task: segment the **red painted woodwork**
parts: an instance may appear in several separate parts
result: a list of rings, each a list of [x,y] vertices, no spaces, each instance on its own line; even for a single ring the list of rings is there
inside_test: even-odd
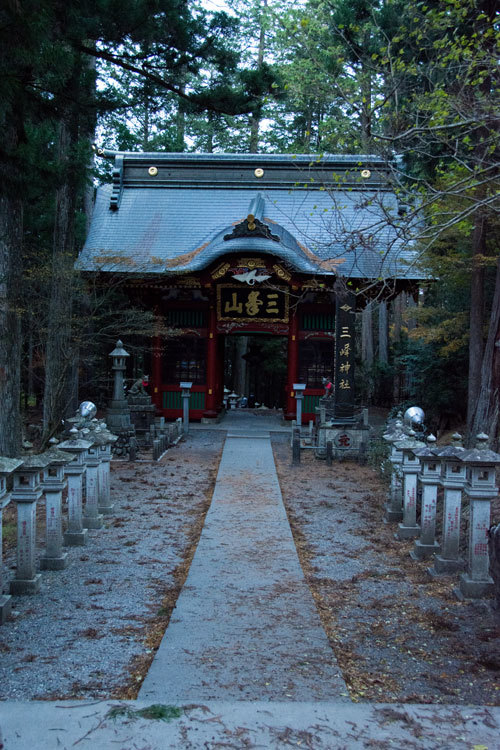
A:
[[[209,418],[216,418],[217,414],[218,398],[217,375],[217,350],[216,315],[215,306],[211,303],[209,311],[209,328],[207,344],[206,387],[207,385],[204,417]]]
[[[294,312],[290,319],[290,323],[288,339],[287,377],[286,392],[285,419],[294,419],[296,414],[296,408],[295,399],[293,393],[293,384],[297,382],[298,366],[298,317]]]

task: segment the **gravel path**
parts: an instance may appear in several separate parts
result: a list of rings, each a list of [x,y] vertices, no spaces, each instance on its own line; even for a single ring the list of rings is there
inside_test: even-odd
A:
[[[35,596],[14,597],[13,602],[14,618],[0,628],[0,699],[52,699],[66,697],[133,697],[167,623],[171,607],[183,582],[186,564],[199,537],[205,513],[208,508],[224,439],[224,434],[200,431],[170,450],[159,463],[143,462],[132,464],[114,461],[112,465],[111,483],[115,514],[107,518],[105,528],[90,532],[86,547],[69,548],[70,565],[62,572],[43,572],[42,592]],[[4,562],[15,567],[11,557]]]
[[[500,623],[487,602],[458,602],[452,594],[453,579],[433,582],[426,575],[427,562],[415,563],[408,557],[412,542],[394,542],[394,528],[382,523],[385,490],[372,469],[347,462],[328,467],[305,450],[300,467],[290,467],[290,448],[285,435],[272,439],[279,479],[301,562],[325,629],[354,701],[500,705]],[[42,592],[36,596],[14,598],[14,618],[0,628],[0,699],[22,700],[37,699],[135,697],[163,634],[188,569],[209,504],[224,440],[224,431],[197,430],[182,444],[170,450],[160,463],[113,463],[112,485],[116,511],[101,531],[90,531],[87,547],[69,549],[71,564],[64,572],[43,572]],[[7,555],[6,568],[14,563]]]
[[[396,542],[393,536],[396,526],[383,523],[386,489],[373,469],[348,462],[337,462],[331,467],[314,458],[312,451],[304,451],[300,466],[290,468],[290,448],[285,442],[274,440],[274,450],[280,483],[300,559],[332,646],[340,665],[352,699],[358,701],[500,705],[500,617],[492,610],[491,601],[459,602],[453,594],[456,578],[452,577],[433,582],[426,573],[429,562],[415,562],[408,556],[414,542]]]

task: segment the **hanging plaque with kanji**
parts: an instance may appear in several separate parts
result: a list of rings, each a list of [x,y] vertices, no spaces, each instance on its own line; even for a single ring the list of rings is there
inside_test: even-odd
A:
[[[272,287],[255,289],[255,286],[237,286],[226,284],[220,284],[217,288],[217,317],[218,321],[267,322],[278,322],[289,323],[289,297],[286,289],[281,287]]]

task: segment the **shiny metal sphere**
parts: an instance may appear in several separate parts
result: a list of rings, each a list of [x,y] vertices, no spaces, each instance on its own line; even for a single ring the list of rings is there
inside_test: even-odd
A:
[[[420,426],[424,424],[425,414],[423,409],[417,406],[412,406],[407,409],[404,414],[404,424],[412,426]]]
[[[96,415],[97,411],[97,407],[93,402],[89,401],[84,401],[79,405],[78,410],[78,414],[82,417],[88,419],[92,419]]]

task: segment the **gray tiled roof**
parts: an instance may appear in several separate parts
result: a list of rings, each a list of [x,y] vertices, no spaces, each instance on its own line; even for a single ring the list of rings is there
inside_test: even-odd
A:
[[[116,160],[113,186],[105,185],[99,188],[91,228],[76,266],[85,271],[123,271],[148,274],[183,273],[201,270],[228,253],[254,252],[274,255],[298,271],[306,273],[338,274],[353,278],[420,278],[421,274],[413,266],[414,252],[397,234],[398,208],[396,196],[385,185],[382,162],[373,156],[334,156],[321,158],[305,156],[295,158],[281,155],[119,154]],[[259,237],[223,239],[252,212],[279,237],[279,242]],[[369,168],[370,177],[360,178],[361,170]],[[263,168],[264,175],[257,179],[254,168]]]

